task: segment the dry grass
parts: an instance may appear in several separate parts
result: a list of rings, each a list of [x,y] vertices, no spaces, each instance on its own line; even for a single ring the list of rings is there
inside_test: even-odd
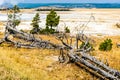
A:
[[[91,80],[89,79],[94,80],[98,79],[96,78],[95,78],[83,69],[73,64],[60,64],[58,61],[57,56],[59,55],[59,51],[57,50],[38,49],[32,49],[16,48],[9,46],[4,45],[0,47],[0,80]],[[105,61],[105,59],[107,59],[110,66],[111,67],[116,69],[120,71],[120,53],[120,48],[117,48],[116,45],[116,41],[117,43],[120,39],[120,37],[118,36],[111,37],[107,36],[108,37],[101,38],[97,38],[93,37],[96,42],[95,49],[94,53],[93,51],[94,56],[97,56],[97,58],[102,59]],[[99,45],[105,38],[111,38],[113,42],[113,48],[111,51],[107,52],[103,52],[98,50]],[[52,36],[48,37],[48,36],[41,35],[42,38],[47,40],[49,39],[55,43],[61,43],[55,39],[56,38]],[[0,35],[1,38],[3,36],[1,35]]]
[[[110,66],[111,67],[115,69],[120,70],[120,64],[119,66],[120,62],[120,48],[117,48],[116,44],[119,43],[120,43],[119,39],[120,41],[120,36],[106,36],[106,37],[99,39],[101,38],[97,39],[99,38],[96,38],[97,43],[95,48],[97,49],[94,51],[96,54],[96,56],[100,57],[99,58],[104,60],[104,62],[106,58],[107,59]],[[100,43],[106,39],[107,38],[108,38],[112,39],[113,47],[111,51],[107,51],[107,52],[100,51],[98,50],[99,46]]]
[[[2,22],[0,22],[0,27],[2,24],[2,27],[4,23]]]

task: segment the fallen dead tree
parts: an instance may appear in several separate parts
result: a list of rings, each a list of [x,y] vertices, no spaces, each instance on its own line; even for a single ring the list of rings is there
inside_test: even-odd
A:
[[[57,45],[48,41],[43,40],[40,38],[38,39],[34,37],[34,35],[20,31],[15,28],[14,29],[11,21],[8,21],[6,26],[5,31],[4,37],[5,38],[1,39],[0,44],[4,43],[5,42],[13,44],[17,47],[33,48],[35,47],[38,48],[44,48],[51,49],[56,48],[58,49],[62,46],[58,45]],[[20,39],[26,41],[26,43],[21,42],[12,40],[13,39],[9,39],[9,35],[10,37],[11,35],[15,38]],[[30,44],[27,43],[28,41],[29,43]]]
[[[102,62],[99,60],[98,60],[94,57],[89,54],[91,50],[91,46],[86,48],[85,48],[90,41],[91,39],[86,36],[83,34],[77,34],[76,41],[76,48],[74,48],[74,47],[67,44],[67,43],[62,40],[61,40],[64,46],[66,46],[68,50],[68,52],[66,55],[62,49],[61,48],[59,59],[60,62],[65,63],[69,61],[70,63],[71,61],[77,64],[82,64],[84,65],[96,73],[95,75],[99,74],[99,75],[103,76],[102,78],[102,80],[104,76],[104,79],[116,80],[120,80],[120,72],[111,68],[106,64]],[[78,43],[79,39],[80,41],[85,43],[83,47],[84,48],[79,49],[81,48],[78,48]]]
[[[116,80],[120,80],[120,72],[116,70],[111,68],[108,66],[108,62],[106,62],[106,64],[101,61],[90,55],[90,53],[92,50],[92,46],[91,44],[95,43],[95,41],[91,39],[84,34],[83,33],[84,29],[85,31],[86,26],[90,21],[90,18],[86,25],[85,25],[81,26],[83,27],[83,30],[79,33],[76,35],[75,39],[76,39],[74,44],[71,38],[70,39],[70,43],[69,45],[68,40],[65,34],[63,33],[62,35],[58,36],[58,41],[59,39],[66,48],[67,46],[66,50],[67,48],[67,52],[63,51],[65,50],[63,49],[60,50],[59,60],[61,63],[65,63],[72,62],[79,65],[79,64],[83,64],[85,69],[85,67],[86,67],[91,70],[93,70],[91,71],[95,74],[93,75],[100,75],[98,76],[102,79]],[[84,44],[80,49],[79,45],[79,42],[85,43]],[[89,17],[91,18],[93,16]],[[90,44],[89,46],[87,45]]]

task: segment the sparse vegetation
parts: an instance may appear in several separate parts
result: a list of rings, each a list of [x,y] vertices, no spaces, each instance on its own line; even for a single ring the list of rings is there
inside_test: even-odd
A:
[[[112,48],[112,44],[113,46],[112,41],[111,39],[105,39],[107,40],[103,40],[105,41],[101,43],[99,47],[99,50],[104,51],[110,51]]]

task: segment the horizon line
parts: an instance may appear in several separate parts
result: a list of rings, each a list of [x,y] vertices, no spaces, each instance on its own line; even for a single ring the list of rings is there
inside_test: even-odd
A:
[[[54,2],[46,3],[44,2],[40,3],[30,2],[26,2],[24,3],[28,3],[41,4],[54,4],[52,3],[57,4],[61,3],[65,4],[69,4],[69,3],[72,4],[70,3],[75,4],[80,4],[76,2],[72,3],[74,2],[66,2],[68,3],[65,2]],[[115,3],[110,2],[112,3],[108,2],[110,3],[107,2],[105,3],[99,2],[100,3],[95,2],[94,3],[99,4],[120,4],[120,3],[114,2]],[[87,2],[82,2],[84,3],[79,3],[82,4],[87,3]],[[92,4],[93,2],[92,3],[88,2],[89,5],[90,4]],[[25,2],[20,2],[23,3]],[[19,2],[18,4],[20,4]]]

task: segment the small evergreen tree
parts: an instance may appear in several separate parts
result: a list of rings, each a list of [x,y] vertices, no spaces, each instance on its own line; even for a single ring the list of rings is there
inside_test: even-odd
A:
[[[56,12],[53,10],[52,9],[48,15],[47,14],[46,22],[46,26],[50,27],[51,30],[53,28],[51,27],[56,27],[59,23],[60,16],[58,16]]]
[[[8,15],[8,19],[10,22],[11,20],[14,28],[20,24],[20,18],[18,14],[20,11],[19,7],[16,5],[12,8],[10,15],[9,13]]]
[[[110,51],[112,48],[112,44],[113,46],[112,41],[111,39],[105,39],[107,40],[103,40],[105,41],[101,43],[99,47],[99,50],[104,51]]]
[[[30,32],[30,33],[35,34],[39,32],[40,31],[39,26],[40,19],[39,14],[40,13],[36,13],[35,17],[33,19],[31,24],[33,27],[33,28]]]

